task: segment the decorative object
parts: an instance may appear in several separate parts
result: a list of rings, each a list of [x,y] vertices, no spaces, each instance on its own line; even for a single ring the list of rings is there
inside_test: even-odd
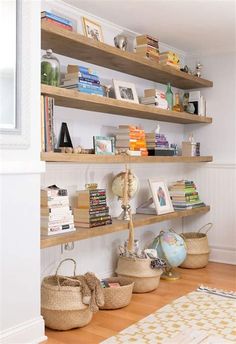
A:
[[[122,202],[122,206],[121,206],[123,210],[119,218],[120,219],[126,220],[130,220],[129,211],[130,207],[129,202],[129,200],[133,198],[137,191],[139,187],[139,182],[137,177],[131,170],[126,168],[125,172],[122,172],[115,176],[112,182],[112,191]]]
[[[201,72],[203,65],[201,63],[197,63],[196,65],[196,69],[195,70],[194,75],[198,77],[201,77]]]
[[[46,54],[42,56],[41,65],[41,83],[44,84],[55,86],[59,86],[60,84],[60,64],[58,59],[52,54],[52,50],[47,48],[46,53]]]
[[[169,213],[174,211],[167,186],[165,182],[161,180],[151,179],[149,179],[149,183],[152,194],[153,200],[155,205],[156,211],[158,215]]]
[[[183,238],[172,230],[170,230],[167,232],[161,231],[160,233],[154,240],[150,247],[157,250],[157,254],[159,258],[161,258],[165,260],[167,264],[165,271],[162,276],[163,279],[174,280],[179,279],[179,274],[171,269],[180,265],[181,265],[185,259],[187,254],[185,242],[184,242]]]
[[[182,156],[200,156],[200,142],[195,142],[194,137],[193,139],[193,134],[191,134],[188,141],[183,141],[182,144]]]
[[[139,103],[138,97],[136,92],[135,85],[132,83],[117,80],[113,79],[114,90],[116,98],[117,99],[134,103]]]
[[[149,292],[156,289],[158,287],[162,270],[160,269],[153,269],[151,266],[151,258],[146,258],[142,259],[135,257],[129,257],[119,256],[118,263],[116,271],[117,275],[121,278],[128,282],[134,282],[134,286],[133,291],[135,293],[142,293]]]
[[[121,50],[126,51],[127,49],[128,40],[126,36],[122,34],[120,34],[114,37],[114,41],[115,47],[119,48]]]
[[[181,234],[185,242],[187,249],[187,256],[183,263],[180,266],[183,268],[191,268],[189,269],[201,268],[205,267],[208,263],[209,253],[210,255],[210,249],[208,243],[207,235],[208,231],[212,228],[213,224],[212,223],[208,223],[202,227],[196,232],[192,232],[184,233]],[[201,233],[202,230],[205,230],[205,233]]]
[[[118,277],[112,277],[107,279],[106,280],[107,283],[118,283],[119,285],[120,286],[103,288],[104,300],[104,305],[99,308],[101,309],[117,309],[122,308],[126,306],[130,303],[132,297],[132,293],[134,285],[134,282],[130,282]]]
[[[168,83],[167,86],[166,94],[166,98],[168,105],[168,110],[170,110],[171,111],[173,107],[173,94],[170,83]]]
[[[102,85],[104,91],[104,95],[109,98],[112,86],[113,85]]]
[[[102,136],[94,136],[93,138],[95,154],[100,155],[113,155],[115,154],[114,137]]]
[[[189,73],[189,68],[186,64],[184,67],[180,69],[182,71],[186,73]]]
[[[202,344],[232,344],[236,342],[235,323],[235,317],[236,297],[235,293],[222,291],[214,288],[202,287],[177,299],[132,325],[113,336],[102,342],[102,344],[114,344],[127,343],[127,338],[130,343],[137,343],[148,344],[152,343],[173,344],[189,343]],[[201,336],[194,339],[192,335],[196,336],[196,332],[200,332]],[[181,339],[175,337],[181,334]]]
[[[43,279],[41,289],[41,310],[46,326],[52,329],[61,330],[68,330],[73,328],[82,327],[88,324],[91,320],[93,314],[88,305],[83,303],[81,282],[75,279],[76,273],[76,262],[72,259],[63,259],[58,266],[55,275],[48,276]],[[74,262],[74,273],[72,277],[63,276],[59,276],[58,273],[60,266],[67,260]],[[65,280],[70,281],[70,284],[64,285],[60,284]]]
[[[179,112],[183,111],[183,109],[180,103],[179,95],[178,91],[176,94],[175,92],[175,98],[174,96],[175,101],[174,102],[173,111],[175,111]]]
[[[67,123],[63,122],[62,123],[61,128],[59,136],[59,140],[58,147],[69,147],[73,148],[73,147],[71,139],[68,128]]]
[[[83,24],[84,32],[86,36],[93,39],[97,41],[104,42],[103,37],[101,25],[85,17],[83,17]]]
[[[184,93],[185,103],[186,103],[187,98],[188,100],[187,109],[186,107],[187,112],[198,115],[200,112],[200,102],[201,96],[200,91],[190,91],[192,92],[187,92],[186,96]]]
[[[160,53],[159,61],[160,63],[161,64],[165,66],[169,66],[174,68],[178,70],[180,70],[180,60],[179,55],[171,51],[165,51],[167,52]]]

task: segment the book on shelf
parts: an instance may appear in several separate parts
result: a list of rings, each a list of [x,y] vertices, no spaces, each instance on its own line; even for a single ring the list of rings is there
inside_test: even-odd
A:
[[[55,25],[59,27],[69,31],[73,31],[73,27],[69,25],[67,25],[63,23],[53,19],[49,17],[45,16],[46,17],[42,17],[41,20],[43,22],[47,22],[51,24]]]
[[[42,95],[41,98],[41,150],[44,152],[49,152],[54,151],[54,149],[56,145],[56,138],[54,128],[54,98]]]
[[[205,206],[205,203],[201,201],[195,184],[193,181],[185,180],[181,180],[174,183],[173,183],[169,186],[169,190],[172,201],[173,206],[175,210],[180,210],[191,209]]]
[[[76,206],[74,209],[74,215],[76,226],[84,227],[88,228],[93,227],[109,224],[113,223],[111,217],[109,214],[109,208],[106,201],[106,189],[88,189],[86,190],[81,190],[77,191],[77,197]]]
[[[159,48],[159,43],[158,39],[151,36],[147,34],[142,35],[138,36],[136,38],[136,44],[139,45],[143,45],[147,44],[157,48],[158,50]]]
[[[71,26],[72,28],[73,24],[72,21],[68,19],[57,15],[51,12],[47,11],[42,11],[41,14],[41,19],[44,18],[49,18],[53,20],[68,26]]]
[[[52,185],[48,187],[41,190],[41,221],[42,233],[50,235],[62,233],[75,230],[74,223],[74,217],[71,210],[69,203],[69,198],[67,190],[60,188],[55,185]]]

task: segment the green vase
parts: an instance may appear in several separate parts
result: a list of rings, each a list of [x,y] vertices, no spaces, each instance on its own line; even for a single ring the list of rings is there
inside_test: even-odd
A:
[[[172,110],[173,108],[173,92],[172,92],[170,83],[168,83],[167,86],[166,94],[166,98],[168,105],[168,110]]]

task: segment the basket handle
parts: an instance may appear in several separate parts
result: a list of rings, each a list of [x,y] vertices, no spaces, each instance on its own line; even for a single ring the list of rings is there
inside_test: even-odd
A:
[[[55,276],[58,276],[58,273],[59,269],[64,262],[67,261],[72,261],[74,264],[74,277],[76,274],[76,261],[74,259],[70,258],[65,258],[67,259],[62,260],[59,264],[56,270]]]
[[[209,223],[211,222],[208,223],[201,227],[198,231],[198,233],[201,233],[199,232],[205,228],[207,228],[205,232],[205,234],[207,234],[209,230],[213,227],[213,223]]]

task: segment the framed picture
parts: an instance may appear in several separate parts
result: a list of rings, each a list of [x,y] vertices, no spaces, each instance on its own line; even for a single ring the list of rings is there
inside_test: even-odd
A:
[[[116,99],[135,103],[139,103],[138,97],[136,91],[135,85],[132,83],[127,82],[123,81],[115,80],[113,79],[114,90]]]
[[[167,213],[172,212],[174,211],[171,199],[169,193],[168,188],[165,182],[161,180],[149,179],[149,184],[151,189],[153,200],[156,210],[157,214],[159,215]]]
[[[102,30],[101,26],[97,23],[92,21],[89,19],[85,17],[83,17],[83,23],[84,31],[86,36],[93,39],[97,41],[103,42],[104,41],[103,38]]]
[[[94,142],[94,146],[95,154],[100,155],[114,155],[115,153],[115,148],[114,141],[115,141],[114,137],[98,136],[94,136],[93,138]]]

